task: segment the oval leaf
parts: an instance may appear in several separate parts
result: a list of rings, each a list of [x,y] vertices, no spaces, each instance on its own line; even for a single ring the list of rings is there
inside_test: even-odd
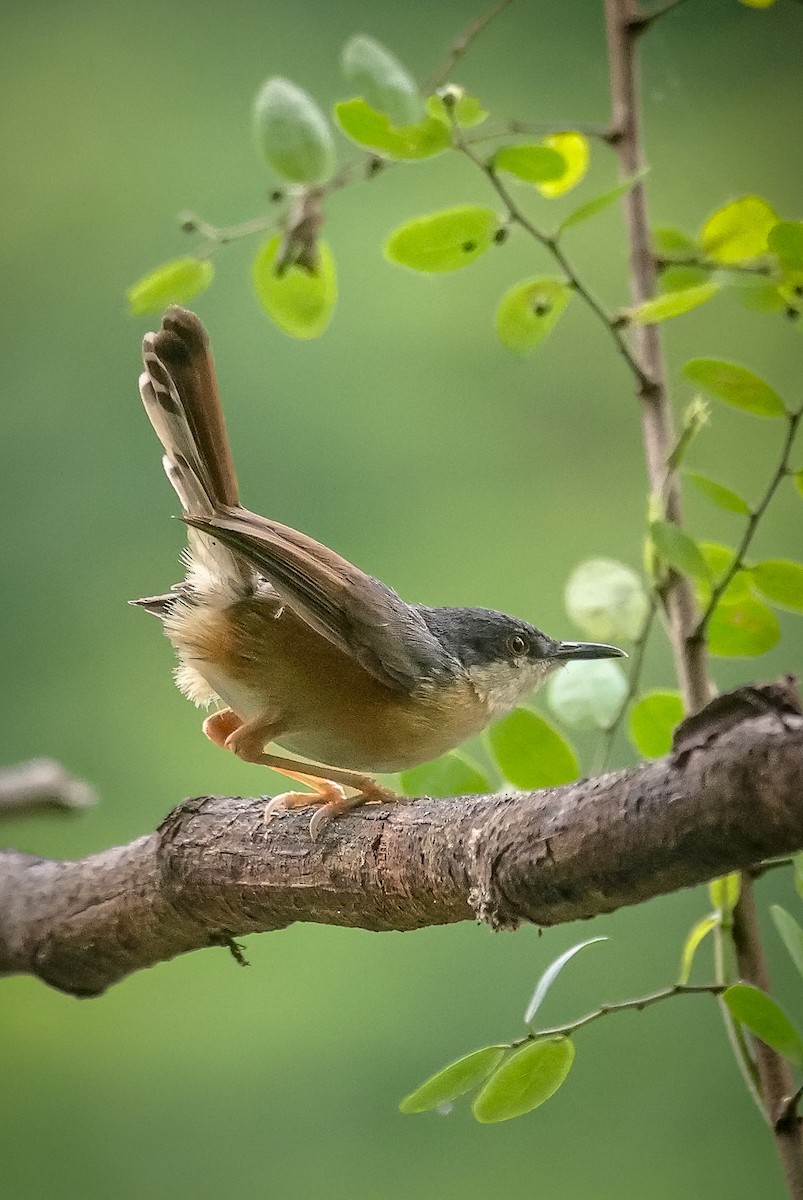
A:
[[[722,289],[718,283],[709,281],[698,285],[676,290],[670,290],[645,301],[636,307],[626,310],[628,318],[634,324],[655,324],[688,312],[713,298]]]
[[[552,1096],[566,1079],[574,1058],[574,1047],[569,1038],[559,1036],[540,1039],[526,1045],[509,1057],[487,1081],[472,1105],[472,1111],[476,1119],[483,1123],[494,1123],[517,1117],[533,1110]]]
[[[410,161],[426,158],[442,152],[451,145],[452,138],[451,131],[441,120],[428,116],[421,121],[409,125],[393,126],[387,115],[374,109],[363,98],[359,97],[337,103],[334,108],[335,117],[340,127],[346,135],[359,145],[386,157],[402,161]]]
[[[526,1010],[524,1018],[525,1024],[530,1024],[534,1018],[548,992],[558,975],[566,965],[575,955],[586,947],[596,943],[608,940],[606,936],[599,936],[584,941],[571,947],[554,960],[541,976]]]
[[[717,584],[728,574],[736,556],[736,551],[732,548],[717,543],[701,542],[699,547],[709,571],[710,580],[697,580],[695,585],[701,604],[706,607],[711,597],[711,580]],[[740,569],[733,576],[719,601],[720,606],[736,602],[751,595],[749,577],[745,570]]]
[[[780,641],[781,632],[777,619],[771,610],[758,599],[748,595],[725,604],[718,604],[709,622],[707,632],[709,648],[712,654],[724,657],[757,656],[773,648]]]
[[[706,497],[719,507],[730,512],[749,517],[751,511],[744,499],[732,490],[700,473],[688,471],[684,474]]]
[[[551,331],[571,299],[572,291],[563,281],[553,278],[537,278],[520,282],[504,294],[497,308],[495,320],[498,337],[506,348],[517,354],[523,355],[536,347]]]
[[[564,597],[567,612],[573,622],[590,638],[605,642],[615,642],[621,639],[634,640],[640,633],[649,609],[648,596],[641,578],[632,568],[615,560],[596,558],[581,563],[572,573],[567,583]]]
[[[401,1112],[409,1114],[427,1111],[450,1103],[482,1082],[497,1068],[509,1047],[505,1045],[492,1045],[474,1052],[452,1063],[428,1079],[418,1088],[402,1100],[399,1106]]]
[[[710,279],[710,271],[705,268],[689,264],[675,264],[662,270],[659,279],[660,288],[663,293],[670,292],[684,291],[705,283]]]
[[[776,254],[783,267],[789,270],[803,270],[803,222],[779,222],[770,231],[768,237],[768,246],[771,251]]]
[[[646,758],[657,758],[669,753],[672,745],[673,732],[683,717],[683,704],[680,694],[675,691],[653,691],[641,697],[631,710],[629,722],[629,736],[638,751]]]
[[[687,936],[682,953],[678,983],[683,986],[687,985],[690,977],[694,958],[696,951],[703,940],[720,922],[719,914],[712,914],[703,918],[694,925]]]
[[[682,369],[682,374],[688,379],[719,399],[736,407],[760,416],[781,417],[787,415],[784,403],[776,391],[760,377],[741,365],[712,358],[697,358],[687,362]]]
[[[752,582],[762,595],[774,603],[803,614],[803,565],[789,560],[766,560],[750,568],[749,573]]]
[[[582,223],[603,211],[624,195],[645,176],[647,170],[642,170],[613,188],[601,194],[575,209],[562,221],[558,229],[559,236],[566,229]]]
[[[720,913],[730,914],[738,903],[741,893],[741,873],[733,872],[727,875],[711,881],[708,885],[708,892],[711,903]]]
[[[709,258],[722,263],[736,263],[758,257],[767,252],[768,234],[779,219],[771,207],[763,198],[753,195],[749,195],[725,205],[712,214],[705,223],[700,233],[700,243]]]
[[[445,798],[458,795],[483,794],[492,790],[492,785],[485,775],[471,761],[459,754],[453,752],[404,772],[400,776],[402,788],[406,795]]]
[[[126,294],[131,314],[138,315],[161,310],[166,306],[173,303],[184,304],[209,286],[214,276],[214,265],[207,259],[187,257],[169,261],[139,280],[127,290]]]
[[[341,61],[343,74],[350,80],[372,108],[386,115],[393,126],[413,125],[424,117],[424,107],[414,78],[391,52],[370,36],[364,35],[355,35],[344,45]]]
[[[492,162],[494,170],[503,170],[524,181],[536,183],[560,179],[566,173],[567,163],[558,151],[543,143],[514,145],[502,147],[495,152]]]
[[[549,679],[547,695],[549,707],[554,716],[571,728],[593,728],[605,730],[617,719],[628,690],[627,676],[617,662],[607,660],[571,661]]]
[[[777,930],[793,962],[802,976],[803,974],[803,930],[796,920],[783,908],[777,904],[770,906],[771,915]]]
[[[579,767],[573,750],[569,744],[553,727],[532,711],[520,707],[489,728],[489,740],[497,763],[505,778],[517,788],[529,789],[553,787],[573,781],[579,777]]]
[[[734,1019],[744,1025],[757,1037],[796,1065],[803,1065],[803,1043],[797,1030],[781,1008],[772,998],[760,989],[745,983],[736,983],[723,992],[723,999]]]
[[[275,76],[266,82],[256,96],[253,112],[253,126],[257,145],[267,162],[283,177],[294,182],[307,183],[323,182],[331,176],[335,163],[335,151],[333,137],[325,116],[310,95],[287,79]]]
[[[280,276],[275,272],[275,264],[281,247],[282,237],[276,234],[264,244],[255,258],[252,269],[253,284],[260,303],[273,322],[284,332],[293,337],[306,340],[319,336],[329,324],[337,297],[337,286],[334,262],[327,243],[323,240],[318,243],[318,264],[315,274],[296,264],[289,265]]]
[[[650,533],[656,549],[662,559],[678,572],[696,579],[709,579],[708,566],[699,548],[692,538],[675,523],[661,520],[652,522],[650,526]]]
[[[551,135],[544,139],[542,144],[560,154],[566,164],[565,169],[560,178],[535,185],[544,197],[551,198],[561,196],[576,186],[585,175],[589,165],[590,153],[588,139],[582,134],[572,130]]]
[[[498,226],[498,216],[489,208],[471,205],[463,205],[433,213],[407,222],[392,233],[385,244],[384,255],[391,262],[423,272],[444,272],[456,270],[472,262],[488,249],[492,243]]]
[[[426,102],[427,113],[451,127],[452,120],[460,127],[469,128],[483,123],[490,115],[482,106],[477,98],[466,94],[463,90],[455,85],[447,85],[436,94],[429,97]]]
[[[697,248],[694,239],[682,231],[672,227],[655,227],[652,231],[652,239],[653,249],[657,257],[668,259],[682,259],[696,256]]]

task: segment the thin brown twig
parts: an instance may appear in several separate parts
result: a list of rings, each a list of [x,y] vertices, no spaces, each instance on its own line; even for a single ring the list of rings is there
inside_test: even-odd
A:
[[[507,211],[508,220],[523,229],[537,242],[546,249],[560,267],[571,287],[582,299],[608,331],[620,353],[639,382],[646,387],[649,383],[639,363],[632,353],[622,332],[618,321],[609,313],[579,277],[554,237],[539,228],[519,207],[491,164],[482,160],[455,126],[455,144],[486,177],[504,204]]]
[[[738,572],[744,566],[745,556],[755,535],[759,524],[781,481],[790,473],[790,460],[792,448],[799,424],[803,415],[803,406],[800,410],[788,414],[788,424],[780,459],[759,503],[748,519],[745,530],[734,557],[727,570],[712,590],[708,603],[689,641],[699,641],[704,637],[705,631],[721,598]]]
[[[514,0],[498,0],[480,16],[471,21],[458,37],[454,40],[446,58],[424,84],[424,92],[428,95],[447,80],[457,62],[463,57],[473,42],[495,18],[511,4]]]
[[[657,1003],[682,995],[693,995],[706,994],[718,996],[725,990],[725,986],[717,983],[699,985],[690,985],[676,984],[638,998],[603,1005],[573,1022],[534,1031],[510,1043],[513,1048],[541,1038],[557,1036],[571,1036],[580,1029],[603,1017],[614,1013],[626,1011],[640,1011]]]

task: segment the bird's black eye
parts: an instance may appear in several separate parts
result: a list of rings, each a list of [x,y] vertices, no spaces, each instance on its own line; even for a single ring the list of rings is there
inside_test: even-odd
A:
[[[514,634],[507,637],[506,646],[510,654],[515,657],[520,657],[527,651],[527,640],[520,634]]]

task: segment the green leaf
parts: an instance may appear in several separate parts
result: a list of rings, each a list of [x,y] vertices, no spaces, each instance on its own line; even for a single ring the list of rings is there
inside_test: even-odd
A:
[[[276,273],[275,266],[282,242],[281,235],[274,235],[262,246],[255,257],[252,268],[253,285],[260,303],[273,322],[285,333],[299,339],[312,339],[322,334],[330,322],[337,297],[337,285],[334,261],[327,243],[323,240],[318,243],[318,266],[314,274],[296,264],[289,265],[281,275]]]
[[[393,125],[409,125],[420,121],[424,115],[424,106],[414,79],[405,67],[391,52],[372,37],[365,35],[355,35],[344,45],[341,61],[342,71],[373,109],[385,114]]]
[[[562,221],[558,228],[557,233],[559,237],[566,229],[582,223],[603,211],[623,196],[645,176],[647,170],[642,170],[619,184],[576,208]]]
[[[617,662],[609,660],[570,661],[549,679],[547,691],[547,702],[554,716],[571,728],[594,728],[604,730],[610,728],[618,715],[628,690],[628,682],[624,672]]]
[[[187,257],[169,261],[140,279],[128,289],[126,294],[130,311],[134,315],[160,311],[171,303],[185,303],[204,290],[210,285],[214,276],[214,267],[210,260]]]
[[[401,783],[404,794],[412,796],[424,796],[446,798],[457,795],[482,794],[492,791],[492,785],[485,775],[469,760],[460,754],[452,752],[401,773]]]
[[[777,930],[793,962],[802,976],[803,974],[803,930],[794,917],[779,905],[774,904],[769,907],[771,915]]]
[[[780,222],[773,226],[768,235],[768,247],[778,258],[783,267],[790,270],[803,270],[803,222]]]
[[[626,310],[629,320],[635,324],[655,324],[688,312],[713,298],[721,289],[717,282],[706,282],[687,288],[665,292],[645,301],[637,306]]]
[[[749,569],[750,578],[757,589],[770,601],[799,613],[803,613],[803,565],[789,560],[765,560]]]
[[[712,214],[705,223],[700,233],[700,243],[709,258],[724,264],[741,262],[758,257],[767,252],[768,234],[778,220],[777,214],[765,200],[755,195],[748,195],[725,205]]]
[[[487,1081],[472,1105],[472,1112],[480,1123],[496,1123],[522,1115],[533,1110],[551,1097],[566,1079],[574,1058],[574,1045],[567,1037],[556,1036],[536,1040],[526,1045],[508,1058]]]
[[[284,178],[298,183],[320,183],[331,177],[335,164],[334,141],[327,119],[310,95],[287,79],[275,76],[266,82],[256,96],[253,111],[253,126],[257,146],[268,163]]]
[[[391,159],[410,161],[426,158],[441,153],[451,145],[451,130],[441,121],[429,116],[416,123],[395,127],[386,115],[373,109],[363,98],[359,97],[345,101],[338,102],[334,107],[335,118],[343,132],[359,145]]]
[[[460,128],[470,128],[483,123],[490,115],[482,106],[477,98],[466,94],[463,90],[455,85],[448,85],[436,94],[429,97],[426,102],[427,113],[451,126],[452,119]]]
[[[649,600],[641,577],[630,567],[617,561],[604,558],[594,558],[582,562],[571,574],[566,586],[564,599],[568,615],[587,637],[604,642],[615,642],[621,639],[634,640],[641,631],[649,609]]]
[[[629,722],[629,736],[638,751],[646,758],[657,758],[669,753],[672,745],[673,731],[683,717],[683,704],[679,693],[675,691],[653,691],[641,697],[631,710]]]
[[[600,942],[608,940],[606,936],[597,936],[581,942],[568,949],[555,959],[545,971],[540,978],[524,1015],[524,1022],[529,1025],[534,1019],[549,990],[559,974],[570,960],[579,952],[588,946]]]
[[[499,224],[497,214],[489,208],[472,205],[462,205],[414,219],[397,228],[389,237],[384,247],[384,255],[391,262],[423,272],[444,272],[456,270],[472,262],[490,247]]]
[[[515,285],[504,294],[497,308],[495,319],[497,333],[502,345],[516,354],[523,355],[536,347],[550,333],[571,299],[572,289],[560,279],[544,277],[525,280]]]
[[[561,196],[576,186],[586,174],[590,158],[589,140],[582,134],[575,131],[564,131],[544,138],[542,144],[560,154],[567,166],[560,178],[535,185],[544,197],[553,198]]]
[[[693,238],[678,229],[670,227],[655,227],[652,231],[652,244],[655,255],[662,258],[674,258],[695,257],[697,249],[696,244]]]
[[[777,0],[739,0],[744,5],[756,9],[765,9],[772,6]]]
[[[560,179],[566,172],[567,165],[565,160],[555,149],[543,144],[522,144],[503,146],[496,151],[492,160],[494,170],[503,170],[526,182],[539,183]]]
[[[740,898],[742,881],[740,872],[733,872],[725,876],[712,880],[708,885],[708,892],[711,903],[720,914],[730,914],[736,906]]]
[[[697,922],[690,931],[683,946],[678,981],[680,985],[684,986],[688,984],[695,954],[699,946],[704,939],[720,922],[719,914],[710,914]]]
[[[751,511],[745,500],[735,492],[698,472],[686,471],[685,475],[706,497],[719,507],[727,511],[741,515],[749,516]]]
[[[803,1065],[803,1043],[797,1030],[781,1008],[772,998],[760,989],[745,983],[737,983],[725,990],[723,999],[734,1019],[744,1025],[757,1037],[796,1065]]]
[[[498,765],[505,778],[517,788],[531,789],[552,787],[571,782],[579,777],[579,767],[573,750],[567,741],[541,717],[528,709],[518,708],[489,728],[489,741]]]
[[[726,604],[718,604],[709,622],[707,631],[709,648],[713,655],[725,657],[756,656],[764,653],[773,648],[780,640],[781,632],[776,617],[768,607],[759,600],[749,595]]]
[[[697,544],[686,532],[673,522],[658,520],[650,523],[650,534],[659,556],[678,572],[696,579],[708,580],[709,574],[707,564]]]
[[[724,286],[728,286],[735,294],[742,306],[750,311],[769,313],[782,311],[787,308],[787,303],[778,284],[764,277],[743,272],[721,269],[716,272],[716,279]]]
[[[492,1045],[476,1051],[450,1064],[429,1078],[418,1088],[403,1099],[399,1106],[401,1112],[407,1114],[417,1113],[448,1105],[486,1079],[498,1066],[509,1047],[505,1045]]]
[[[722,401],[759,416],[782,417],[786,415],[784,403],[776,391],[760,377],[741,365],[712,358],[696,358],[688,361],[681,370],[685,377]]]
[[[698,580],[695,585],[701,604],[706,607],[712,591],[711,582],[718,584],[729,571],[737,552],[732,548],[717,543],[701,542],[699,548],[706,562],[711,580]],[[736,602],[751,595],[749,577],[745,570],[739,570],[733,577],[719,601],[720,606]]]
[[[659,284],[662,293],[681,292],[705,284],[710,278],[711,273],[708,269],[696,265],[679,263],[662,269],[659,278]]]

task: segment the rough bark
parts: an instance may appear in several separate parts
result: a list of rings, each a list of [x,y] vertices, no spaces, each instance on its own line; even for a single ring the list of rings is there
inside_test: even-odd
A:
[[[197,948],[231,943],[232,937],[309,921],[379,930],[404,930],[474,918],[508,930],[524,922],[547,925],[594,916],[794,851],[803,846],[803,717],[794,692],[786,685],[742,689],[721,698],[679,728],[672,754],[652,763],[549,790],[417,802],[389,809],[366,807],[327,828],[318,844],[310,843],[305,812],[279,817],[266,827],[261,820],[262,800],[202,796],[181,803],[153,834],[76,862],[56,862],[10,851],[0,854],[0,973],[29,973],[76,997],[95,995],[131,972]]]

